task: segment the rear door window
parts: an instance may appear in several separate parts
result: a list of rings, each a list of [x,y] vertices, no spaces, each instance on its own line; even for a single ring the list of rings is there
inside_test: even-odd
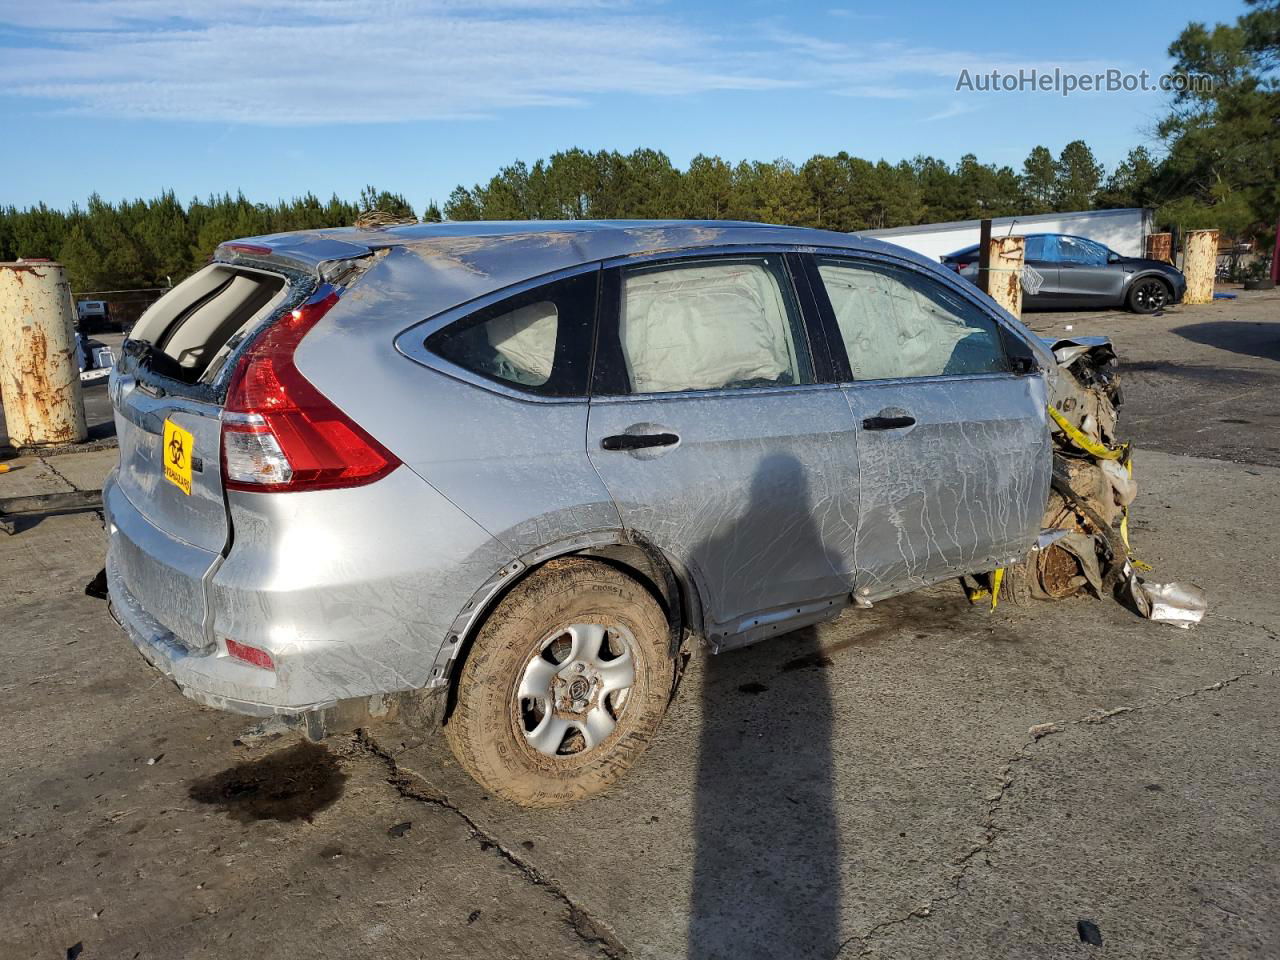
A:
[[[646,394],[788,386],[814,382],[803,326],[783,259],[780,255],[690,261],[624,270],[613,278],[617,285],[617,322],[600,341],[598,392]]]
[[[944,284],[914,271],[874,262],[818,257],[817,270],[831,305],[854,380],[878,380],[1003,372],[1009,369],[997,323],[975,304],[950,291]]]
[[[595,316],[598,272],[591,271],[541,286],[489,306],[437,332],[426,340],[428,349],[463,370],[495,382],[533,394],[563,397],[586,396],[591,339]]]
[[[1068,236],[1060,236],[1059,241],[1060,258],[1061,262],[1089,265],[1104,265],[1108,262],[1106,248],[1086,239]]]

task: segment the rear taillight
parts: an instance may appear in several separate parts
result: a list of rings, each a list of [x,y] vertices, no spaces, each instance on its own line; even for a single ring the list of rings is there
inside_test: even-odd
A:
[[[327,287],[265,331],[240,360],[229,387],[222,423],[222,474],[226,488],[258,492],[284,492],[357,486],[375,481],[395,469],[401,462],[326,398],[296,368],[293,355],[300,341],[338,300],[338,293]]]

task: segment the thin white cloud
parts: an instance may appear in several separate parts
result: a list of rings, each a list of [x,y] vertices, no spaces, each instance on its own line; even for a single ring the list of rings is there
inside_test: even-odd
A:
[[[943,109],[924,118],[922,122],[931,122],[949,119],[974,112],[978,109],[978,105],[972,101],[956,100]]]
[[[614,95],[675,96],[713,92],[800,88],[845,96],[895,100],[926,99],[929,108],[951,95],[960,70],[1016,69],[1024,63],[1016,58],[915,47],[887,41],[856,43],[798,33],[771,21],[708,33],[683,20],[674,6],[650,14],[627,0],[479,0],[272,0],[49,0],[36,4],[7,5],[0,73],[0,95],[52,101],[62,110],[82,115],[282,126],[397,122],[483,116],[521,107],[566,107],[601,102]]]

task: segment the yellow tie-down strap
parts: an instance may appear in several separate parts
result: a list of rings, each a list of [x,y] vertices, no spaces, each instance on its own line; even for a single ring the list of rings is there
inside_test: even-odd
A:
[[[1051,405],[1046,408],[1053,420],[1072,442],[1078,447],[1098,459],[1119,460],[1124,466],[1131,477],[1133,470],[1130,445],[1126,443],[1111,447],[1090,438],[1074,425],[1060,412]],[[1131,552],[1131,548],[1128,531],[1128,510],[1126,505],[1122,510],[1120,529],[1121,538],[1127,550]],[[1130,556],[1129,558],[1136,568],[1147,570],[1152,569],[1149,565]]]
[[[982,587],[966,588],[966,597],[971,604],[975,604],[979,601],[989,596],[991,601],[991,609],[995,610],[998,604],[999,595],[1005,571],[1005,568],[1001,567],[992,572],[989,576],[990,588]]]
[[[1130,448],[1128,444],[1121,444],[1113,448],[1091,439],[1078,428],[1071,423],[1064,415],[1052,406],[1048,406],[1046,410],[1071,441],[1082,450],[1099,459],[1116,460],[1123,461]]]
[[[1054,421],[1075,446],[1097,459],[1116,460],[1121,462],[1131,477],[1133,470],[1130,445],[1126,443],[1111,447],[1090,438],[1052,406],[1047,406],[1048,412]],[[999,595],[1006,568],[999,568],[989,575],[990,588],[967,589],[968,601],[975,603],[989,596],[992,611],[998,606]],[[1124,545],[1129,554],[1128,560],[1138,569],[1151,570],[1151,566],[1133,557],[1128,532],[1128,508],[1123,506],[1119,531]]]

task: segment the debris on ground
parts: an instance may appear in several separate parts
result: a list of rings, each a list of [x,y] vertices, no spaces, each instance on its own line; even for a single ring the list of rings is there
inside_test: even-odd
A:
[[[1203,590],[1196,585],[1179,583],[1157,584],[1141,582],[1141,589],[1150,605],[1149,619],[1166,622],[1187,630],[1193,623],[1200,622],[1207,611],[1207,599]]]
[[[104,600],[108,599],[108,587],[105,567],[104,566],[84,588],[84,594],[92,598]]]
[[[1090,945],[1097,946],[1102,946],[1103,942],[1099,927],[1091,920],[1083,919],[1077,922],[1077,932],[1081,941]]]
[[[1057,722],[1048,722],[1034,725],[1028,729],[1028,735],[1037,741],[1043,737],[1061,731]]]

